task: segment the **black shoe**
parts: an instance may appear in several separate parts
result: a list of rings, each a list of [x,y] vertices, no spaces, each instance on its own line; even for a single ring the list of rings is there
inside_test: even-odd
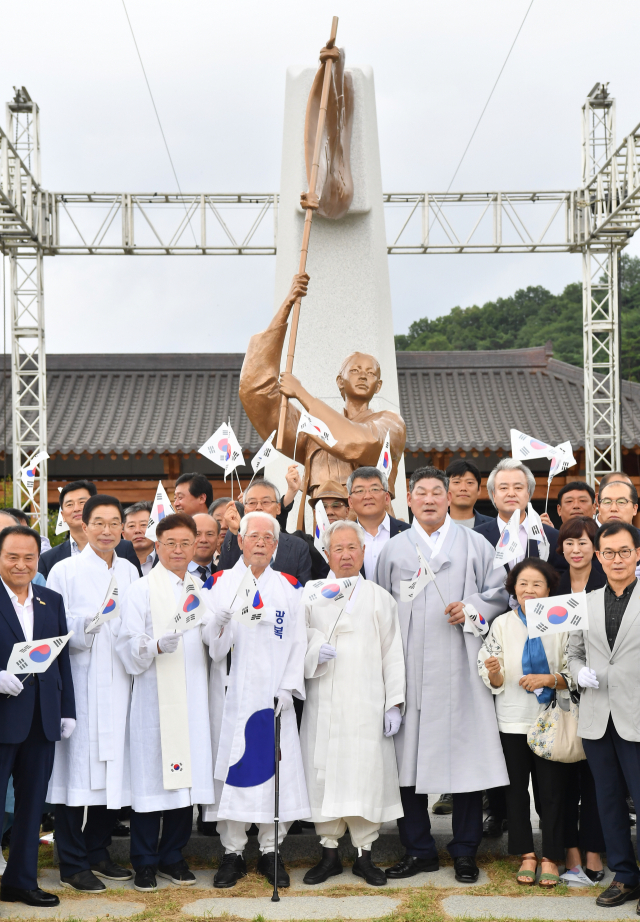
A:
[[[436,815],[450,815],[453,811],[453,795],[449,793],[445,793],[440,795],[439,799],[437,800],[432,809],[432,813]]]
[[[91,870],[96,877],[109,880],[120,881],[127,881],[132,879],[134,875],[131,870],[118,866],[109,859],[106,859],[96,865],[91,867]]]
[[[197,819],[197,831],[204,836],[211,837],[219,835],[217,828],[217,821],[203,821],[200,815]]]
[[[605,891],[598,896],[596,900],[596,905],[609,908],[619,906],[630,900],[637,899],[640,897],[640,886],[629,887],[618,881],[614,880]]]
[[[144,866],[136,870],[134,882],[134,889],[140,892],[149,892],[157,890],[157,883],[155,873],[155,868],[152,866]]]
[[[583,871],[592,882],[598,883],[604,879],[605,873],[604,869],[597,871],[592,870],[586,867],[583,867]]]
[[[490,814],[484,819],[482,833],[483,837],[492,838],[497,838],[501,837],[506,826],[506,820],[501,820],[491,814]]]
[[[290,835],[299,835],[303,834],[303,830],[301,824],[299,820],[295,820],[288,829],[287,834]]]
[[[130,837],[130,827],[118,821],[112,830],[110,834],[114,837]]]
[[[325,882],[329,877],[338,875],[343,872],[343,867],[339,857],[338,848],[331,848],[323,847],[322,858],[320,862],[306,873],[303,879],[303,883],[310,885],[315,885]]]
[[[100,892],[106,890],[106,886],[97,878],[91,870],[84,870],[68,877],[60,877],[61,882],[64,887],[83,892]]]
[[[266,877],[267,881],[273,886],[275,882],[274,873],[274,866],[275,852],[261,854],[257,864],[256,871]],[[288,888],[290,885],[290,879],[283,862],[281,854],[278,852],[278,888]]]
[[[455,879],[462,883],[475,883],[478,879],[479,875],[479,871],[474,857],[469,856],[454,857]]]
[[[160,865],[157,871],[157,876],[161,877],[168,880],[173,884],[177,886],[190,886],[195,884],[196,880],[195,875],[191,872],[185,859],[184,858],[179,861],[171,865],[166,866]]]
[[[353,874],[365,879],[366,883],[372,886],[383,886],[387,884],[387,878],[384,870],[378,867],[372,862],[370,850],[361,849],[361,855],[356,858],[352,870]]]
[[[427,858],[421,858],[405,855],[401,860],[394,865],[386,869],[385,874],[387,878],[394,879],[402,879],[411,877],[423,872],[433,872],[439,870],[439,862],[437,857],[433,859]]]
[[[247,874],[246,862],[243,856],[233,853],[223,855],[220,866],[214,877],[213,884],[214,888],[230,888],[235,886],[236,882]]]
[[[626,799],[627,807],[630,814],[636,816],[636,810],[634,802],[632,797],[629,794]]]
[[[43,813],[41,821],[41,831],[44,833],[49,833],[54,831],[54,813]]]
[[[47,892],[39,888],[29,890],[2,885],[0,889],[0,900],[8,902],[22,902],[28,905],[45,908],[50,908],[59,905],[60,901],[58,896]]]

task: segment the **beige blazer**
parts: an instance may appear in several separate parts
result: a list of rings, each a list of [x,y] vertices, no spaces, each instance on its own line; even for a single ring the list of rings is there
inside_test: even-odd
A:
[[[581,693],[578,735],[586,739],[599,739],[605,734],[610,714],[619,735],[629,741],[640,742],[640,581],[635,587],[622,620],[613,650],[610,649],[605,630],[604,588],[592,592],[587,595],[589,630],[584,632],[577,631],[569,634],[568,664],[576,683],[579,671],[585,665],[595,671],[599,684],[599,689],[580,688]]]

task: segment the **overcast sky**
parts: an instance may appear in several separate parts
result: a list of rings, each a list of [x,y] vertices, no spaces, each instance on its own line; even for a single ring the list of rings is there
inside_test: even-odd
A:
[[[329,5],[294,2],[126,0],[128,9],[183,192],[270,192],[279,189],[285,74],[288,64],[315,64],[334,14],[340,15],[339,42],[347,51],[347,64],[371,64],[375,75],[384,191],[445,191],[528,6],[530,0],[463,0],[443,2],[344,0]],[[55,191],[177,191],[120,0],[2,3],[3,32],[0,93],[10,100],[13,85],[25,85],[41,109],[42,185]],[[453,187],[460,190],[572,189],[580,182],[580,113],[585,96],[597,80],[608,81],[617,102],[618,141],[640,121],[640,57],[637,52],[640,12],[637,0],[577,0],[536,0]],[[273,308],[274,257],[67,257],[45,260],[47,347],[49,352],[158,351],[243,351],[251,333],[264,327]],[[405,332],[413,320],[513,293],[517,288],[541,284],[555,292],[581,277],[580,256],[562,255],[417,256],[389,258],[395,332]],[[640,240],[627,250],[640,253]]]

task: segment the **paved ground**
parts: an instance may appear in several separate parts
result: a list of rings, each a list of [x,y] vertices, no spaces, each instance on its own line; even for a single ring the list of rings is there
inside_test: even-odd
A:
[[[62,898],[59,906],[51,909],[37,909],[21,903],[0,903],[0,919],[70,919],[68,918],[87,920],[99,917],[120,918],[128,918],[145,910],[145,904],[140,902],[111,901],[106,898],[88,898],[81,901]]]
[[[637,901],[631,901],[615,909],[598,908],[593,897],[577,896],[551,897],[489,897],[466,895],[454,895],[443,899],[442,907],[449,916],[468,919],[525,919],[568,920],[606,920],[612,922],[617,919],[636,918],[636,909]]]
[[[182,912],[187,915],[196,916],[208,915],[217,917],[225,913],[245,919],[255,919],[256,915],[262,916],[265,920],[336,919],[368,919],[379,918],[393,912],[399,906],[400,900],[382,896],[354,896],[335,898],[311,896],[307,897],[288,897],[274,904],[268,897],[258,898],[222,898],[200,899],[182,906]]]

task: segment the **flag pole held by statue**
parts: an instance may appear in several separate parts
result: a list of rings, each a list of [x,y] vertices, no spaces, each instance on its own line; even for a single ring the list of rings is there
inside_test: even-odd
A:
[[[345,214],[353,198],[353,188],[350,182],[350,170],[345,171],[349,178],[345,188],[338,191],[337,201],[319,202],[316,192],[327,119],[327,112],[334,64],[343,64],[344,57],[335,45],[339,17],[333,17],[330,38],[320,54],[323,71],[322,86],[310,171],[308,168],[308,192],[301,197],[301,206],[306,209],[299,263],[298,274],[304,274],[306,267],[313,212],[320,207],[319,213],[326,217],[339,218]],[[301,299],[297,298],[292,309],[291,324],[285,370],[292,374],[301,305]],[[288,398],[283,393],[281,401],[276,446],[277,451],[282,451],[284,443]],[[309,141],[309,116],[313,106],[318,84],[318,75],[312,87],[307,108],[307,115],[305,127],[305,147]],[[329,146],[336,143],[340,144],[340,134],[345,122],[338,116],[336,123],[336,137],[326,137]],[[345,103],[339,96],[337,102],[338,108]],[[348,124],[347,133],[350,129]]]

